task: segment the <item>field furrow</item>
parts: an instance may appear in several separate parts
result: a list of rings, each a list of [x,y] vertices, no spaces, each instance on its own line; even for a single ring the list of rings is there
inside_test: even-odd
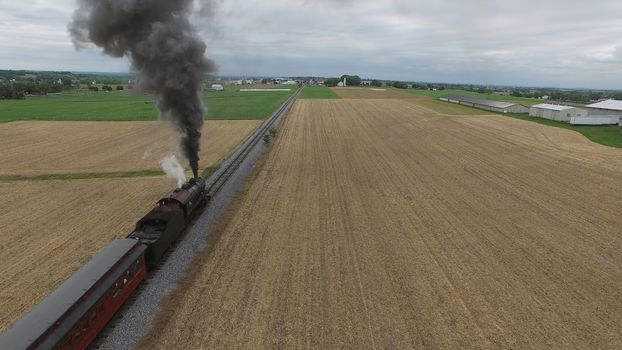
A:
[[[409,99],[364,99],[348,98],[353,91],[334,89],[344,100],[299,100],[288,117],[267,160],[238,202],[237,210],[218,234],[219,238],[188,272],[183,284],[165,304],[150,334],[142,341],[141,348],[341,348],[364,349],[407,348],[451,349],[522,348],[553,349],[616,349],[622,347],[622,246],[619,184],[622,179],[622,150],[595,145],[577,133],[499,116],[455,116],[433,113]]]

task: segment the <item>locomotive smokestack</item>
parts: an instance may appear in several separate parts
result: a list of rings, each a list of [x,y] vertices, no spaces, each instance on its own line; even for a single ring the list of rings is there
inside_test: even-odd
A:
[[[201,131],[206,110],[200,95],[202,78],[208,73],[215,70],[213,62],[205,57],[206,45],[198,36],[189,20],[194,0],[78,0],[79,7],[75,12],[69,28],[74,45],[79,48],[90,42],[103,49],[104,53],[116,57],[130,57],[132,68],[138,75],[137,87],[153,94],[161,119],[170,119],[180,134],[182,154],[188,159],[194,176],[198,177],[198,167]],[[198,7],[204,10],[213,6],[212,1],[201,0]]]

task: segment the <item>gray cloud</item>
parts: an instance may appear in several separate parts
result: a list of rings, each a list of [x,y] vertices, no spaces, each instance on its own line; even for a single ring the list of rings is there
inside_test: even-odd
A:
[[[447,0],[427,1],[394,0],[390,1],[222,0],[215,16],[212,8],[205,11],[213,15],[208,21],[196,16],[194,20],[207,44],[211,56],[220,66],[219,74],[252,75],[331,75],[354,73],[369,77],[392,79],[475,83],[607,88],[622,89],[618,76],[622,71],[622,3],[602,0],[584,1],[563,1],[559,0],[514,2],[486,0],[464,2]],[[31,0],[9,5],[0,4],[0,32],[5,50],[0,55],[0,66],[7,68],[37,68],[83,70],[128,70],[128,62],[99,57],[96,51],[75,53],[65,32],[74,6],[73,1],[59,0],[52,5],[48,2]]]

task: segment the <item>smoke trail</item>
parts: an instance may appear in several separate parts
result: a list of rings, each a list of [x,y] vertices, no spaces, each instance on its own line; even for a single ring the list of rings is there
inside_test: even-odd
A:
[[[200,97],[201,83],[206,74],[216,69],[214,63],[205,57],[206,45],[197,35],[189,20],[194,2],[193,0],[78,0],[79,5],[68,28],[74,44],[79,49],[90,42],[103,49],[104,53],[116,57],[129,56],[133,68],[138,74],[138,87],[154,95],[161,119],[170,119],[180,133],[182,152],[189,162],[195,177],[198,177],[198,170],[201,130],[206,109]],[[197,1],[199,11],[213,8],[213,1]]]
[[[186,181],[184,170],[182,165],[178,161],[174,155],[170,155],[160,160],[160,165],[163,170],[169,178],[175,179],[177,182],[177,186],[181,187]]]

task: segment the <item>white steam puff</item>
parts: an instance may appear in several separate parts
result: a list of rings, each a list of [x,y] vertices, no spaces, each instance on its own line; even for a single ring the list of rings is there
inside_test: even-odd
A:
[[[174,155],[170,155],[160,160],[160,165],[163,170],[166,174],[168,178],[176,179],[177,183],[177,186],[180,187],[186,182],[185,172],[183,167]]]

